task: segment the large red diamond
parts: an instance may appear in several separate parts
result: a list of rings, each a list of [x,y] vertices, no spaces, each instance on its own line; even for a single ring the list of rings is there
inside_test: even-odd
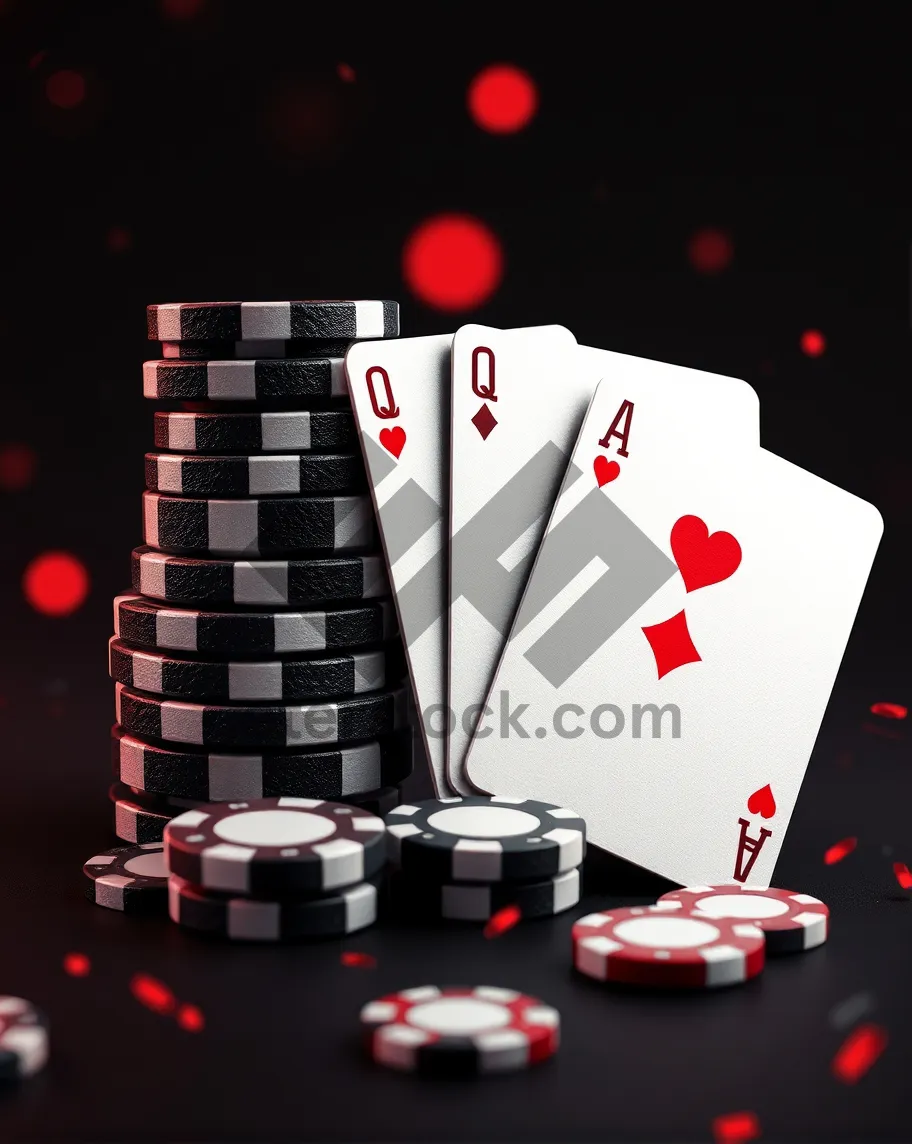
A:
[[[687,625],[685,611],[683,610],[662,623],[641,628],[650,644],[655,658],[659,679],[684,664],[701,661],[701,657],[692,641]]]

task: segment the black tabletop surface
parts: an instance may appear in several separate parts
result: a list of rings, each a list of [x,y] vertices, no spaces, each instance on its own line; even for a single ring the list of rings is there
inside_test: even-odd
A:
[[[869,715],[870,703],[897,697],[843,681],[837,688],[777,869],[777,884],[821,896],[832,908],[832,938],[819,950],[770,962],[761,977],[742,987],[686,996],[620,991],[577,977],[571,969],[569,930],[575,918],[595,908],[652,901],[667,885],[594,852],[587,861],[585,899],[562,917],[521,923],[498,938],[486,940],[479,925],[430,926],[389,921],[342,940],[279,948],[204,941],[163,919],[134,919],[93,906],[82,895],[80,864],[94,851],[112,844],[102,712],[109,697],[103,679],[79,674],[65,694],[52,694],[26,671],[5,681],[0,722],[4,792],[0,964],[1,991],[25,996],[46,1010],[53,1024],[53,1057],[45,1072],[0,1096],[0,1138],[32,1140],[401,1140],[582,1141],[711,1139],[716,1117],[752,1112],[765,1140],[906,1140],[911,997],[909,981],[912,904],[895,879],[893,862],[912,861],[908,803],[909,740],[904,722]],[[358,1011],[363,1002],[389,991],[424,984],[494,984],[526,991],[560,1009],[564,1043],[553,1061],[519,1074],[457,1082],[429,1081],[375,1067],[359,1050]],[[886,1031],[888,1046],[866,1075],[850,1086],[833,1075],[832,1059],[847,1036],[866,1024]],[[130,987],[136,973],[150,975],[203,1014],[205,1028],[194,1032],[138,1003]],[[840,863],[827,865],[824,852],[848,836],[858,844]],[[65,971],[70,953],[84,954],[92,968],[81,978]],[[371,955],[373,966],[343,964],[345,950]],[[420,773],[409,783],[412,794],[425,793],[426,777]]]

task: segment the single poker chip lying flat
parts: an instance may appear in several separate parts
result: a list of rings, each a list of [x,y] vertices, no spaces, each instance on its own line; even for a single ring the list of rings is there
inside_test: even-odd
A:
[[[320,893],[362,882],[382,869],[385,859],[383,820],[367,811],[343,803],[291,798],[210,804],[172,819],[165,831],[166,860],[170,872],[206,889],[260,896],[294,893]]]
[[[248,607],[296,607],[331,601],[338,602],[372,599],[389,595],[390,587],[383,557],[378,554],[304,558],[284,560],[224,560],[167,555],[142,546],[132,552],[132,586],[135,591],[152,598],[176,603],[225,604]]]
[[[353,695],[377,691],[385,685],[389,665],[393,678],[401,674],[401,657],[392,649],[389,659],[383,650],[361,651],[263,661],[213,661],[200,657],[184,658],[172,653],[137,649],[114,637],[109,642],[109,675],[117,682],[147,692],[202,700],[263,701],[285,701]]]
[[[554,877],[535,882],[477,884],[469,883],[433,883],[399,874],[391,880],[391,896],[394,905],[403,915],[462,921],[486,922],[503,908],[516,907],[523,919],[551,916],[578,905],[580,895],[580,875],[576,868]]]
[[[324,399],[347,396],[348,392],[342,357],[334,357],[293,359],[283,357],[277,360],[268,358],[212,360],[201,361],[174,360],[148,361],[143,364],[143,389],[145,397],[158,400],[216,400],[259,401],[290,398]]]
[[[298,751],[278,750],[255,753],[216,753],[156,745],[126,733],[116,725],[112,730],[112,765],[115,776],[123,783],[155,795],[187,798],[207,802],[289,796],[344,801],[362,796],[368,800],[364,808],[383,815],[399,802],[396,785],[413,772],[411,729],[395,732],[381,739],[344,746],[303,749]],[[370,799],[378,796],[378,788],[395,789],[397,801],[382,809],[383,801],[372,807]]]
[[[127,732],[152,739],[210,747],[214,746],[267,748],[278,747],[319,746],[372,739],[399,729],[404,721],[405,697],[403,690],[387,690],[349,698],[302,705],[238,704],[232,705],[202,704],[167,699],[133,691],[117,683],[115,690],[117,721]]]
[[[326,339],[396,338],[399,331],[399,304],[389,300],[302,300],[297,301],[241,302],[200,302],[147,305],[148,338],[162,341],[201,340],[267,340],[309,338]]]
[[[322,452],[357,449],[358,441],[353,414],[347,409],[329,410],[244,412],[156,412],[154,416],[154,444],[158,448],[176,452],[197,452],[213,454],[296,453]]]
[[[391,993],[362,1007],[360,1019],[368,1051],[374,1062],[396,1069],[429,1074],[462,1076],[519,1070],[554,1056],[560,1044],[560,1019],[558,1011],[535,998],[512,990],[488,986],[472,988],[424,986]]]
[[[724,885],[687,887],[662,895],[659,901],[677,902],[696,915],[712,920],[723,918],[753,923],[765,933],[767,952],[772,955],[800,952],[819,946],[828,939],[829,909],[823,902],[812,896],[774,888],[758,889],[738,883]]]
[[[163,340],[161,344],[161,357],[166,360],[210,361],[260,359],[308,359],[343,358],[356,339],[329,339],[299,338],[298,339],[216,340],[185,339],[180,341]]]
[[[757,925],[726,918],[710,919],[687,909],[675,901],[661,901],[653,906],[624,908],[586,915],[574,924],[572,934],[575,967],[583,974],[604,981],[651,987],[706,989],[740,983],[759,975],[765,964],[765,937]]]
[[[148,490],[184,496],[209,497],[229,497],[336,494],[362,490],[367,480],[362,459],[359,454],[260,454],[249,456],[190,456],[162,453],[147,453],[145,457],[145,482]]]
[[[163,843],[157,842],[105,850],[88,859],[82,868],[87,881],[86,896],[97,905],[131,914],[165,913],[167,903],[167,870],[165,865]]]
[[[186,928],[235,940],[264,942],[339,936],[363,929],[376,921],[378,894],[376,882],[368,880],[323,896],[283,896],[274,900],[262,898],[238,897],[204,889],[172,874],[169,880],[169,912],[172,920]]]
[[[352,607],[300,612],[281,611],[245,612],[209,612],[181,610],[132,595],[117,597],[114,602],[114,628],[117,636],[133,645],[238,658],[259,655],[280,655],[349,649],[382,642],[396,635],[396,617],[391,603],[386,600]]]
[[[145,492],[143,497],[145,545],[178,553],[210,553],[218,556],[263,555],[369,547],[375,539],[370,497],[364,496],[259,498],[243,500],[189,498]]]
[[[571,810],[528,799],[480,796],[434,799],[400,806],[386,817],[390,860],[407,874],[433,881],[493,882],[544,879],[581,865],[585,851],[585,822]]]
[[[45,1015],[28,1001],[14,996],[0,995],[0,1082],[11,1082],[34,1075],[44,1067],[49,1055],[49,1027]]]

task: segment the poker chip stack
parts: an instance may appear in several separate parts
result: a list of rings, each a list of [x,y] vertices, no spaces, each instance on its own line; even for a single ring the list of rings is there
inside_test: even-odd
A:
[[[829,935],[829,909],[822,901],[808,894],[773,887],[759,888],[739,883],[687,887],[664,894],[654,905],[617,908],[577,918],[572,930],[573,964],[579,973],[607,984],[677,990],[705,990],[741,984],[754,979],[764,970],[768,954],[773,957],[804,952],[822,945]]]
[[[532,800],[481,795],[430,800],[397,806],[385,816],[389,858],[396,871],[390,883],[390,902],[395,913],[426,919],[488,922],[504,910],[517,911],[520,918],[548,917],[577,905],[580,897],[580,868],[585,854],[585,822],[571,810]]]
[[[364,928],[376,921],[379,883],[386,856],[384,820],[351,804],[300,798],[269,798],[207,805],[173,818],[164,829],[165,862],[169,873],[168,898],[170,918],[182,927],[235,940],[262,941],[341,936]]]
[[[133,551],[133,594],[117,598],[109,661],[117,695],[113,744],[115,830],[119,838],[138,845],[161,842],[167,821],[207,803],[278,797],[343,801],[383,814],[399,802],[398,784],[412,771],[412,737],[404,716],[404,664],[344,374],[343,354],[354,341],[398,335],[398,304],[387,301],[304,301],[300,302],[175,304],[148,307],[149,337],[162,342],[162,358],[143,364],[144,394],[161,405],[154,415],[155,451],[145,455],[144,546]]]

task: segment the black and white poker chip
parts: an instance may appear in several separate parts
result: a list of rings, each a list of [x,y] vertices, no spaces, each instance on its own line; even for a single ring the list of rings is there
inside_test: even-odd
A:
[[[578,904],[580,897],[580,877],[578,869],[573,869],[541,881],[508,883],[437,883],[409,877],[401,873],[391,880],[391,896],[394,907],[403,915],[461,921],[486,922],[501,910],[515,906],[523,919],[556,915]]]
[[[367,482],[362,457],[358,454],[260,454],[244,456],[193,456],[150,452],[145,455],[145,480],[148,491],[195,497],[241,497],[336,494],[363,490]]]
[[[143,364],[143,382],[144,396],[151,399],[189,401],[204,400],[256,401],[290,398],[324,399],[348,396],[342,357],[272,359],[260,357],[248,360],[234,359],[198,361],[173,360],[149,361]]]
[[[166,909],[168,872],[165,865],[163,843],[157,842],[105,850],[88,859],[82,870],[88,882],[85,895],[97,905],[127,913],[164,913]]]
[[[109,674],[117,682],[150,693],[204,700],[210,699],[253,702],[280,701],[354,695],[376,691],[384,686],[387,676],[387,653],[382,650],[361,651],[260,661],[217,661],[190,654],[185,658],[172,653],[134,648],[114,636],[109,642]],[[393,650],[392,655],[396,673],[401,673],[402,662]]]
[[[534,800],[479,795],[461,798],[433,799],[400,806],[386,816],[390,860],[409,875],[435,881],[494,882],[544,879],[580,866],[585,854],[586,822],[571,810]]]
[[[0,994],[0,1082],[12,1082],[34,1075],[44,1067],[49,1055],[49,1026],[46,1016],[26,999]]]
[[[214,454],[232,454],[317,452],[355,450],[359,447],[353,414],[348,408],[299,411],[213,412],[156,412],[154,416],[154,443],[157,448],[178,452],[198,452]]]
[[[186,928],[239,941],[259,941],[264,942],[342,936],[362,929],[372,924],[377,918],[378,892],[376,881],[365,881],[332,893],[316,896],[282,896],[275,899],[240,897],[201,888],[176,875],[171,875],[169,882],[169,910],[172,920]]]
[[[177,609],[136,596],[119,596],[114,601],[114,633],[128,643],[142,647],[236,657],[309,653],[364,647],[391,638],[396,632],[395,612],[389,601],[310,611],[210,612]]]
[[[220,360],[342,358],[356,339],[301,339],[217,340],[186,339],[179,341],[161,341],[161,358],[168,360],[222,361]]]
[[[403,691],[390,689],[350,698],[299,705],[241,704],[228,705],[202,704],[167,699],[130,690],[117,683],[116,696],[117,721],[129,733],[145,738],[210,747],[257,748],[320,746],[374,739],[402,727],[405,700]]]
[[[374,813],[385,814],[399,802],[396,785],[412,774],[412,731],[405,729],[371,741],[344,746],[245,753],[219,753],[158,745],[145,741],[115,726],[112,730],[112,770],[121,783],[155,794],[209,802],[268,797],[291,796],[340,801],[356,800]],[[386,792],[395,791],[395,802],[390,802]]]
[[[284,797],[205,805],[172,819],[165,831],[165,852],[169,871],[202,888],[255,896],[296,893],[321,893],[362,882],[378,872],[385,865],[384,820],[359,808],[342,803]]]
[[[146,491],[143,495],[144,521],[144,542],[152,547],[178,553],[210,553],[216,555],[265,555],[369,547],[375,539],[370,497],[364,496],[260,498],[244,500],[208,499],[168,496]]]
[[[142,546],[132,552],[132,586],[135,591],[154,599],[172,602],[259,607],[296,607],[331,601],[338,602],[373,599],[390,595],[390,588],[383,556],[374,554],[275,560],[224,560],[167,555]]]
[[[111,786],[109,790],[109,796],[114,808],[114,831],[116,836],[124,841],[138,845],[162,842],[164,827],[175,815],[182,813],[185,808],[179,807],[170,807],[164,803],[160,804],[146,799],[140,800],[131,790],[118,783]]]
[[[201,340],[234,340],[255,341],[285,339],[360,339],[397,337],[399,330],[399,308],[397,302],[386,300],[302,300],[297,301],[241,302],[206,302],[159,304],[147,306],[148,338],[162,341]]]
[[[514,1071],[551,1058],[557,1051],[560,1043],[560,1018],[557,1011],[536,998],[509,989],[487,986],[441,988],[429,985],[388,994],[362,1007],[360,1017],[368,1053],[376,1063],[399,1070],[442,1076],[463,1076]]]

